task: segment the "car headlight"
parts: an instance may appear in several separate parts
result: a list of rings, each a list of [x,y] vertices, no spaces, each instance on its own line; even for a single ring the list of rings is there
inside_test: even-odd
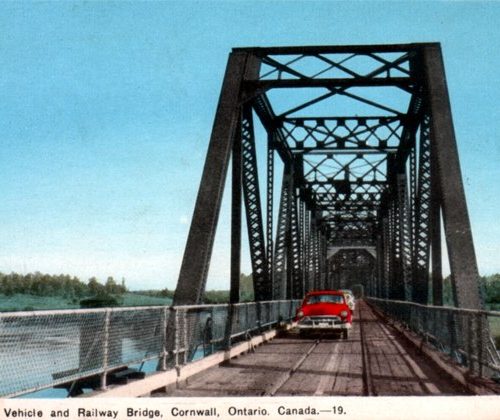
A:
[[[348,312],[344,310],[340,312],[340,316],[344,318],[348,316]]]
[[[303,311],[299,311],[298,313],[297,311],[297,318],[302,318],[304,315]]]

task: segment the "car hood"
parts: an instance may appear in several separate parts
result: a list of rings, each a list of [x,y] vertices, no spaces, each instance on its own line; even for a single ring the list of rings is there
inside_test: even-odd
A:
[[[348,306],[344,304],[332,303],[320,302],[322,303],[315,303],[302,306],[301,310],[304,314],[304,316],[309,316],[330,315],[339,315],[341,311],[345,310],[349,310]]]

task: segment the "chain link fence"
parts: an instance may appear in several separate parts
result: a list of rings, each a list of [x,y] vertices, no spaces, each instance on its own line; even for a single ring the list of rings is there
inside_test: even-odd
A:
[[[273,301],[235,304],[167,307],[161,306],[142,308],[116,308],[0,313],[0,397],[11,397],[86,379],[97,381],[96,387],[105,388],[109,373],[119,369],[157,359],[159,370],[182,365],[209,355],[235,342],[293,318],[300,301]]]
[[[297,309],[300,304],[300,300],[284,301],[276,301],[241,303],[230,305],[203,305],[176,307],[175,333],[175,345],[171,353],[175,354],[175,365],[181,365],[208,355],[218,350],[229,347],[231,343],[244,339],[267,328],[271,328],[281,322],[288,322],[294,317]]]
[[[428,306],[410,302],[380,299],[376,298],[365,298],[368,302],[372,304],[389,317],[401,323],[407,328],[422,336],[428,343],[450,356],[459,363],[468,367],[471,373],[481,376],[491,376],[498,377],[500,372],[500,359],[499,354],[491,337],[489,325],[492,318],[496,321],[500,320],[500,312],[454,308],[448,307]]]

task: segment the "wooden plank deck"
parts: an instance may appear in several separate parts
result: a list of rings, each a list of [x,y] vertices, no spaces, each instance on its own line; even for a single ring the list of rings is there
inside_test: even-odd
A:
[[[347,396],[374,395],[388,396],[433,395],[467,395],[466,389],[445,375],[428,359],[391,327],[383,323],[365,302],[359,301],[356,307],[352,331],[347,341],[333,336],[323,336],[303,338],[293,333],[287,333],[241,356],[223,364],[209,369],[183,383],[181,387],[170,391],[163,395],[182,396],[246,396],[269,395],[343,395]]]

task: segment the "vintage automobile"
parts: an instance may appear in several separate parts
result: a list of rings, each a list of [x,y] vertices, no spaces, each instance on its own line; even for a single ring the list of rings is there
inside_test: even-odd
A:
[[[343,292],[346,299],[346,301],[351,311],[354,311],[355,307],[355,299],[354,295],[352,291],[348,289],[342,289],[339,291]]]
[[[295,320],[297,323],[296,325],[301,335],[311,332],[341,332],[343,340],[348,338],[348,333],[352,326],[352,312],[349,307],[343,292],[336,290],[324,290],[322,291],[314,291],[307,293],[301,305],[297,311]]]

